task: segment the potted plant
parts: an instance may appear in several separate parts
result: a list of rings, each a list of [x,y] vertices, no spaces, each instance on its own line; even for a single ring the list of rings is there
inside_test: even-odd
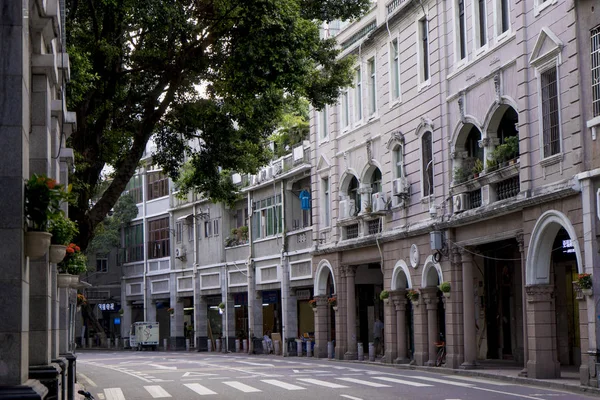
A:
[[[459,167],[458,166],[454,168],[453,183],[456,185],[465,182],[468,178],[468,172],[463,169],[465,168]]]
[[[70,243],[66,249],[66,256],[62,261],[58,263],[59,281],[59,287],[65,287],[60,283],[61,278],[65,282],[70,279],[71,284],[67,286],[72,286],[79,281],[79,274],[87,271],[87,258],[76,244]]]
[[[483,161],[477,158],[474,162],[472,170],[472,172],[474,176],[476,179],[483,170]]]
[[[498,167],[498,162],[494,156],[493,153],[490,159],[489,157],[486,161],[486,171],[491,172],[497,169]]]
[[[384,301],[386,304],[389,303],[389,298],[390,294],[389,291],[385,290],[382,290],[379,296],[380,300]]]
[[[593,284],[591,274],[585,273],[583,273],[578,275],[577,282],[581,290],[584,295],[591,296],[593,292],[592,288]]]
[[[174,308],[168,308],[167,311],[171,316],[173,316],[175,311]]]
[[[50,245],[51,235],[48,231],[48,220],[63,213],[60,209],[60,202],[67,199],[66,193],[62,190],[63,186],[56,183],[56,181],[43,175],[33,174],[26,184],[25,189],[24,213],[28,223],[28,228],[25,235],[26,245],[26,255],[33,259],[43,257],[47,252]]]
[[[448,298],[450,297],[451,288],[451,284],[448,282],[442,282],[439,286],[439,288],[445,297]]]
[[[419,296],[419,292],[416,290],[412,289],[408,291],[406,295],[408,299],[412,302],[413,305],[418,305]]]
[[[61,213],[48,221],[48,225],[49,233],[52,233],[49,257],[51,263],[58,263],[65,258],[67,246],[78,232],[77,226],[75,222],[70,220]]]
[[[317,310],[317,303],[315,299],[310,299],[312,300],[308,300],[310,301],[308,302],[312,309],[316,312]]]
[[[220,310],[224,310],[226,308],[226,304],[224,302],[220,302],[222,303],[219,303],[218,307]]]
[[[328,304],[332,307],[334,311],[337,311],[337,297],[335,296],[333,296],[328,298]]]
[[[515,159],[518,158],[519,154],[519,140],[518,136],[511,136],[505,139],[505,144],[507,147],[507,154],[508,160],[512,163],[514,163]]]
[[[245,225],[238,228],[238,233],[240,240],[244,243],[246,243],[248,239],[248,226]]]

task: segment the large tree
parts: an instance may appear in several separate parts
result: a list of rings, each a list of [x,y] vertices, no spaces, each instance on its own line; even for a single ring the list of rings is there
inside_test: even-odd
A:
[[[72,73],[67,105],[77,114],[77,129],[68,141],[76,153],[76,170],[71,179],[79,199],[70,209],[70,216],[78,221],[80,233],[78,240],[81,247],[86,248],[96,227],[114,205],[135,172],[149,139],[153,136],[157,143],[155,160],[175,179],[186,156],[193,171],[183,183],[183,190],[194,189],[217,201],[231,201],[235,193],[230,181],[223,176],[226,171],[255,172],[269,157],[265,141],[279,123],[287,102],[305,98],[317,109],[336,100],[340,89],[351,82],[351,59],[339,59],[334,39],[320,39],[319,28],[321,21],[355,19],[368,8],[370,0],[72,0],[67,6],[66,27]],[[94,201],[101,174],[107,165],[114,169],[109,187]]]

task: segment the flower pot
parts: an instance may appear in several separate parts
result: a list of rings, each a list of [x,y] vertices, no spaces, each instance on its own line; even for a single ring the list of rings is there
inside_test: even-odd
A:
[[[315,314],[317,313],[317,307],[313,307],[312,309]]]
[[[67,247],[63,245],[50,245],[49,255],[49,259],[51,263],[58,263],[62,261],[66,255],[66,249]]]
[[[25,233],[25,242],[26,246],[25,255],[31,259],[37,259],[43,257],[47,253],[49,248],[52,235],[47,232],[34,231],[30,231]]]
[[[78,286],[80,278],[79,275],[70,275],[70,281],[71,279],[70,286],[70,287],[75,288]]]
[[[418,299],[413,299],[415,300],[411,300],[412,305],[415,307],[417,307],[419,304]]]
[[[443,292],[443,296],[446,298],[450,298],[450,292]]]
[[[591,296],[593,293],[593,289],[591,288],[587,289],[581,289],[582,293],[587,296]]]
[[[59,273],[57,276],[57,286],[60,288],[66,288],[71,286],[71,277],[72,275],[64,273]]]
[[[332,308],[336,313],[338,310],[338,306],[332,306]]]

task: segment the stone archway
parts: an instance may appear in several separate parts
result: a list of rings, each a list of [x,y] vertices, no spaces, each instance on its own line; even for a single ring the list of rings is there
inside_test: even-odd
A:
[[[317,267],[315,275],[313,291],[317,306],[314,312],[315,330],[314,335],[315,339],[314,356],[320,358],[327,358],[327,343],[332,335],[332,315],[335,311],[328,305],[328,296],[331,294],[338,294],[334,273],[331,265],[328,260],[321,260]],[[333,293],[330,293],[330,281],[333,288]]]
[[[527,319],[529,348],[527,358],[527,369],[528,377],[535,379],[551,379],[560,377],[560,364],[558,360],[556,302],[555,286],[557,283],[550,279],[553,247],[558,232],[562,229],[567,232],[574,252],[577,265],[577,270],[580,274],[583,270],[581,254],[576,232],[570,220],[562,213],[556,210],[548,210],[538,218],[532,232],[527,253],[526,266]]]
[[[420,311],[421,322],[423,326],[423,341],[421,344],[421,352],[422,362],[428,365],[435,365],[438,349],[435,343],[441,340],[440,331],[445,332],[445,312],[444,307],[438,287],[443,280],[443,275],[440,264],[435,261],[432,254],[425,261],[422,273],[421,286],[421,291],[423,299],[424,309]]]
[[[422,288],[436,286],[443,282],[443,275],[441,267],[439,263],[435,262],[433,255],[429,255],[425,261],[423,270],[422,274],[421,285]]]
[[[413,289],[410,269],[404,260],[398,260],[395,265],[392,272],[391,287],[391,300],[385,308],[385,319],[387,326],[385,331],[385,362],[402,364],[410,362],[412,350],[413,337],[413,329],[412,319],[413,311],[411,303],[407,301],[406,294],[406,289]]]
[[[398,260],[395,265],[392,274],[391,289],[392,291],[399,290],[410,289],[413,287],[410,273],[410,269],[404,260]]]
[[[321,260],[318,265],[316,270],[314,284],[314,296],[327,296],[327,282],[330,273],[334,289],[334,293],[337,293],[337,288],[335,280],[335,276],[331,265],[328,260]]]

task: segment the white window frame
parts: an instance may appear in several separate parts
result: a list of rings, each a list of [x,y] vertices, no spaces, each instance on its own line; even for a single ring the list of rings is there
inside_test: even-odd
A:
[[[401,84],[401,64],[399,54],[399,39],[396,35],[389,43],[389,61],[390,69],[389,67],[390,83],[390,103],[392,104],[401,102],[402,95]],[[393,47],[395,42],[395,48]]]
[[[484,51],[488,48],[489,40],[487,17],[486,1],[484,1],[484,20],[483,22],[485,26],[484,32],[486,41],[483,44],[480,32],[481,22],[479,18],[480,17],[479,0],[472,0],[472,11],[473,31],[474,35],[473,39],[474,51],[476,55]]]
[[[97,255],[96,260],[96,273],[107,273],[109,272],[108,257],[104,256],[98,257]],[[98,267],[98,263],[99,261],[104,263],[105,265],[106,269],[99,269]]]
[[[331,204],[330,197],[331,199],[330,192],[330,182],[328,177],[321,177],[321,189],[323,194],[322,199],[322,209],[323,207],[322,222],[324,227],[330,227],[331,223]]]
[[[511,0],[498,0],[494,0],[494,21],[496,38],[496,42],[499,42],[510,36],[512,31],[511,14],[510,12]],[[508,29],[504,32],[502,32],[503,15],[502,12],[502,1],[507,1],[507,11]]]
[[[214,219],[213,222],[213,230],[212,232],[213,236],[219,236],[219,219]]]
[[[562,158],[562,156],[564,151],[562,129],[561,103],[560,72],[559,67],[560,63],[558,57],[557,57],[550,60],[545,63],[535,67],[535,75],[537,79],[538,105],[539,142],[540,148],[540,163],[545,166],[559,162]],[[555,68],[556,72],[557,98],[558,116],[558,135],[559,149],[558,153],[546,157],[544,154],[544,132],[542,103],[543,105],[541,74]]]
[[[367,60],[367,72],[369,76],[368,85],[368,97],[367,95],[368,103],[369,119],[373,119],[377,114],[377,70],[376,59],[375,55]]]
[[[350,126],[351,117],[350,108],[350,97],[349,88],[344,88],[341,93],[340,104],[340,124],[342,132],[344,132],[348,130]]]
[[[557,0],[534,0],[534,16],[538,16],[542,11],[553,5],[557,3]]]
[[[209,221],[205,221],[204,225],[205,237],[206,238],[212,237],[212,223],[209,219]]]
[[[453,15],[454,19],[455,45],[455,63],[456,61],[455,69],[463,65],[467,62],[468,58],[468,50],[467,29],[466,14],[467,8],[465,4],[467,0],[463,0],[464,16],[464,26],[462,31],[460,27],[459,0],[454,0],[453,4],[454,10]],[[464,42],[465,56],[461,58],[461,32],[464,37]]]
[[[598,74],[600,75],[600,24],[590,30],[590,43],[594,40],[597,44],[598,48],[593,52],[594,48],[590,48],[590,69],[591,77],[593,77],[594,69],[598,70]],[[595,100],[600,108],[600,82],[596,83],[597,87],[598,88],[594,88],[594,83],[592,82],[592,95],[591,99],[592,105],[591,116],[594,120],[600,118],[600,109],[595,115],[594,106],[594,102]],[[594,93],[598,93],[598,98],[594,99]],[[593,60],[597,60],[598,64],[594,66]],[[594,53],[598,53],[597,57]],[[595,39],[594,36],[598,36]],[[596,33],[593,32],[596,31]]]
[[[188,237],[188,242],[192,242],[194,239],[194,227],[193,223],[189,223],[187,227]]]
[[[363,110],[362,87],[362,68],[360,64],[355,68],[354,73],[355,84],[354,93],[354,121],[357,125],[361,123],[363,118]]]
[[[319,141],[327,141],[329,138],[329,134],[328,127],[329,123],[328,118],[328,110],[326,105],[322,110],[317,112],[318,121],[318,125]]]
[[[181,243],[183,238],[183,225],[181,221],[177,221],[176,224],[175,236],[176,238],[176,243]]]
[[[392,149],[392,162],[394,175],[395,179],[402,178],[406,176],[405,166],[404,153],[404,145],[401,143],[396,143]],[[398,174],[398,169],[400,169],[400,174]]]
[[[416,21],[417,55],[417,59],[419,82],[419,91],[431,84],[431,70],[430,47],[429,25],[427,15],[419,17]],[[422,23],[426,24],[427,36],[427,65],[425,65],[425,55],[423,51],[423,45]],[[427,79],[425,79],[425,68],[427,68]]]
[[[425,133],[430,132],[431,134],[431,161],[433,161],[431,164],[432,175],[433,179],[431,183],[431,193],[425,193],[425,186],[426,166],[423,159],[420,164],[421,179],[421,195],[423,199],[428,198],[435,195],[435,184],[433,180],[435,179],[435,173],[434,169],[435,165],[433,143],[433,131],[429,129],[424,129],[419,136],[419,147],[420,155],[422,158],[423,150],[423,137]]]

